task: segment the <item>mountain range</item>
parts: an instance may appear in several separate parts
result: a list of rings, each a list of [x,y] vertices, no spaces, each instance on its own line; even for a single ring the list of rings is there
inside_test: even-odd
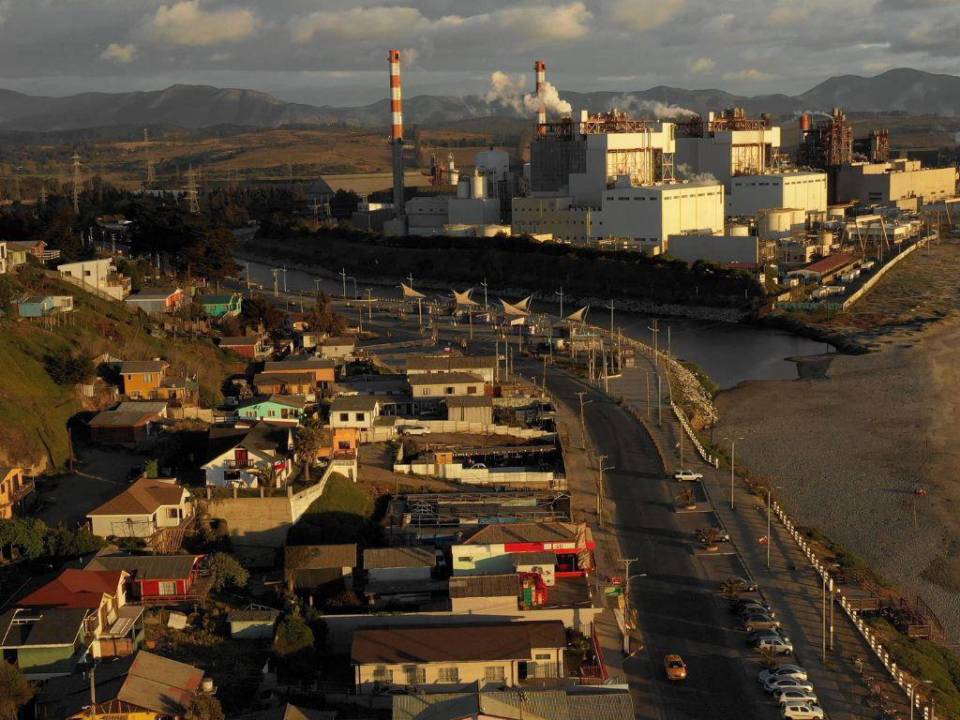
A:
[[[175,85],[163,90],[116,93],[84,93],[63,97],[41,97],[0,89],[0,131],[60,131],[127,126],[172,125],[191,129],[222,125],[273,127],[294,124],[345,125],[363,127],[382,127],[389,121],[388,99],[356,107],[317,106],[287,102],[260,91],[193,85]],[[751,115],[767,112],[775,116],[791,116],[803,111],[827,112],[836,105],[850,112],[904,113],[914,115],[960,116],[960,77],[905,68],[891,70],[871,78],[852,75],[833,76],[801,95],[739,96],[717,89],[691,90],[662,86],[634,92],[559,92],[575,110],[583,108],[596,112],[617,107],[639,114],[669,116],[689,111],[699,113],[735,106],[744,107]],[[474,118],[495,116],[520,117],[516,103],[488,102],[481,96],[447,96],[419,95],[405,99],[404,110],[406,124],[438,124]]]

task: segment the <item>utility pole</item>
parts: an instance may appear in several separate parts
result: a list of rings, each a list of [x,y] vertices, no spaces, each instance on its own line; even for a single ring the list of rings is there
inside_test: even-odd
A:
[[[347,275],[343,267],[340,274],[342,279],[343,285],[342,297],[346,300],[346,279]]]
[[[631,615],[630,590],[630,566],[639,560],[635,557],[633,558],[623,558],[619,561],[624,565],[624,598],[625,614],[624,621],[626,626],[629,627],[632,625]]]
[[[766,561],[767,569],[770,569],[771,560],[770,558],[771,554],[771,550],[770,550],[772,542],[771,533],[771,516],[772,494],[772,489],[768,485],[767,492],[767,526]]]
[[[275,298],[279,296],[279,275],[282,269],[278,268],[272,268],[271,270],[273,277],[273,284],[274,296]]]
[[[562,320],[563,316],[563,303],[564,293],[562,285],[557,292],[555,290],[555,295],[559,296],[560,299],[559,304],[559,316]]]
[[[671,325],[667,325],[668,352],[668,355],[672,355],[671,329]]]
[[[827,642],[826,611],[827,583],[828,576],[825,572],[822,577],[822,625],[821,630],[822,640],[821,655],[822,663],[826,661]],[[768,548],[769,546],[769,536],[768,538]]]
[[[614,302],[611,298],[609,305],[610,313],[610,332],[611,344],[613,340],[614,330]]]
[[[662,378],[659,372],[657,372],[657,386],[658,408],[658,427],[662,427]]]
[[[484,292],[484,310],[487,311],[488,307],[488,284],[485,276],[481,284],[482,288],[483,286]]]
[[[730,439],[731,438],[727,438],[731,443],[730,483],[730,507],[732,511],[734,508],[734,493],[735,471],[735,445],[738,440],[744,440],[743,436]]]
[[[608,456],[604,455],[597,456],[598,464],[598,475],[597,498],[597,511],[599,527],[604,528],[603,510],[604,490],[603,488],[604,470],[612,470],[613,467],[605,467],[604,462]]]
[[[72,188],[73,210],[74,214],[79,214],[79,199],[82,179],[81,175],[80,158],[79,154],[75,152],[72,157],[73,163],[73,177]]]
[[[287,269],[284,263],[282,267],[283,279],[283,291],[285,294],[288,292],[287,287]]]
[[[581,431],[581,449],[586,449],[585,438],[585,420],[584,407],[585,403],[584,398],[586,391],[579,391],[575,394],[579,397],[579,408]]]
[[[659,331],[657,319],[653,319],[653,326],[648,328],[652,334],[654,343],[654,353],[655,367],[659,366],[658,365],[658,335]]]
[[[249,292],[250,286],[250,273],[249,262],[244,262],[245,269],[246,283],[246,287]]]
[[[145,182],[145,189],[151,189],[155,181],[155,169],[152,157],[150,151],[150,142],[148,129],[144,127],[144,150],[146,171]]]

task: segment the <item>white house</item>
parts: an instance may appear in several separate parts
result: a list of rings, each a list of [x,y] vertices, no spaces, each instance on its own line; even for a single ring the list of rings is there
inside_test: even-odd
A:
[[[93,534],[102,537],[129,537],[148,538],[160,529],[176,527],[193,514],[190,491],[176,483],[175,479],[154,479],[142,478],[113,498],[87,514]]]
[[[374,422],[381,412],[381,401],[379,397],[370,395],[345,395],[334,398],[330,412],[330,424],[332,428],[354,428],[362,430],[368,430],[373,427]]]
[[[62,264],[57,267],[61,278],[81,287],[103,293],[116,300],[122,300],[130,293],[131,285],[130,279],[118,273],[111,258],[105,258]]]
[[[206,486],[257,488],[262,483],[268,483],[271,479],[276,486],[281,486],[293,469],[293,440],[290,428],[260,423],[250,428],[222,428],[214,427],[210,429],[209,441],[214,456],[202,466]]]

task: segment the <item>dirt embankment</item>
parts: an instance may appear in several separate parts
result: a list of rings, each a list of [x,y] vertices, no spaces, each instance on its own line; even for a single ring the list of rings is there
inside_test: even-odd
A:
[[[960,259],[960,242],[940,245],[907,261],[849,313],[824,320],[825,326],[871,348],[870,354],[802,358],[799,380],[746,383],[719,396],[720,431],[746,437],[736,451],[753,473],[772,477],[785,506],[801,522],[815,526],[867,560],[880,574],[909,594],[919,593],[934,609],[954,637],[960,636],[960,518],[955,510],[960,503],[960,485],[955,480],[960,463],[956,441],[960,436],[960,365],[956,361],[956,348],[960,346],[960,285],[951,271]],[[928,492],[925,497],[915,495],[920,486]]]

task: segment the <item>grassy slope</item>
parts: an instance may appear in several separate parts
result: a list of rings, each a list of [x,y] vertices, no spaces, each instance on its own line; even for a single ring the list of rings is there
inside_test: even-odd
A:
[[[74,295],[78,308],[65,324],[47,330],[36,321],[18,321],[15,307],[7,318],[0,320],[0,464],[19,464],[48,469],[61,468],[69,455],[66,420],[84,407],[82,399],[73,389],[56,385],[44,369],[44,357],[49,354],[80,353],[93,357],[105,352],[126,359],[166,358],[176,370],[199,374],[202,395],[208,402],[219,400],[219,387],[226,376],[244,368],[232,362],[208,340],[157,338],[120,304],[102,300],[81,292],[75,287],[47,280],[43,290]]]

